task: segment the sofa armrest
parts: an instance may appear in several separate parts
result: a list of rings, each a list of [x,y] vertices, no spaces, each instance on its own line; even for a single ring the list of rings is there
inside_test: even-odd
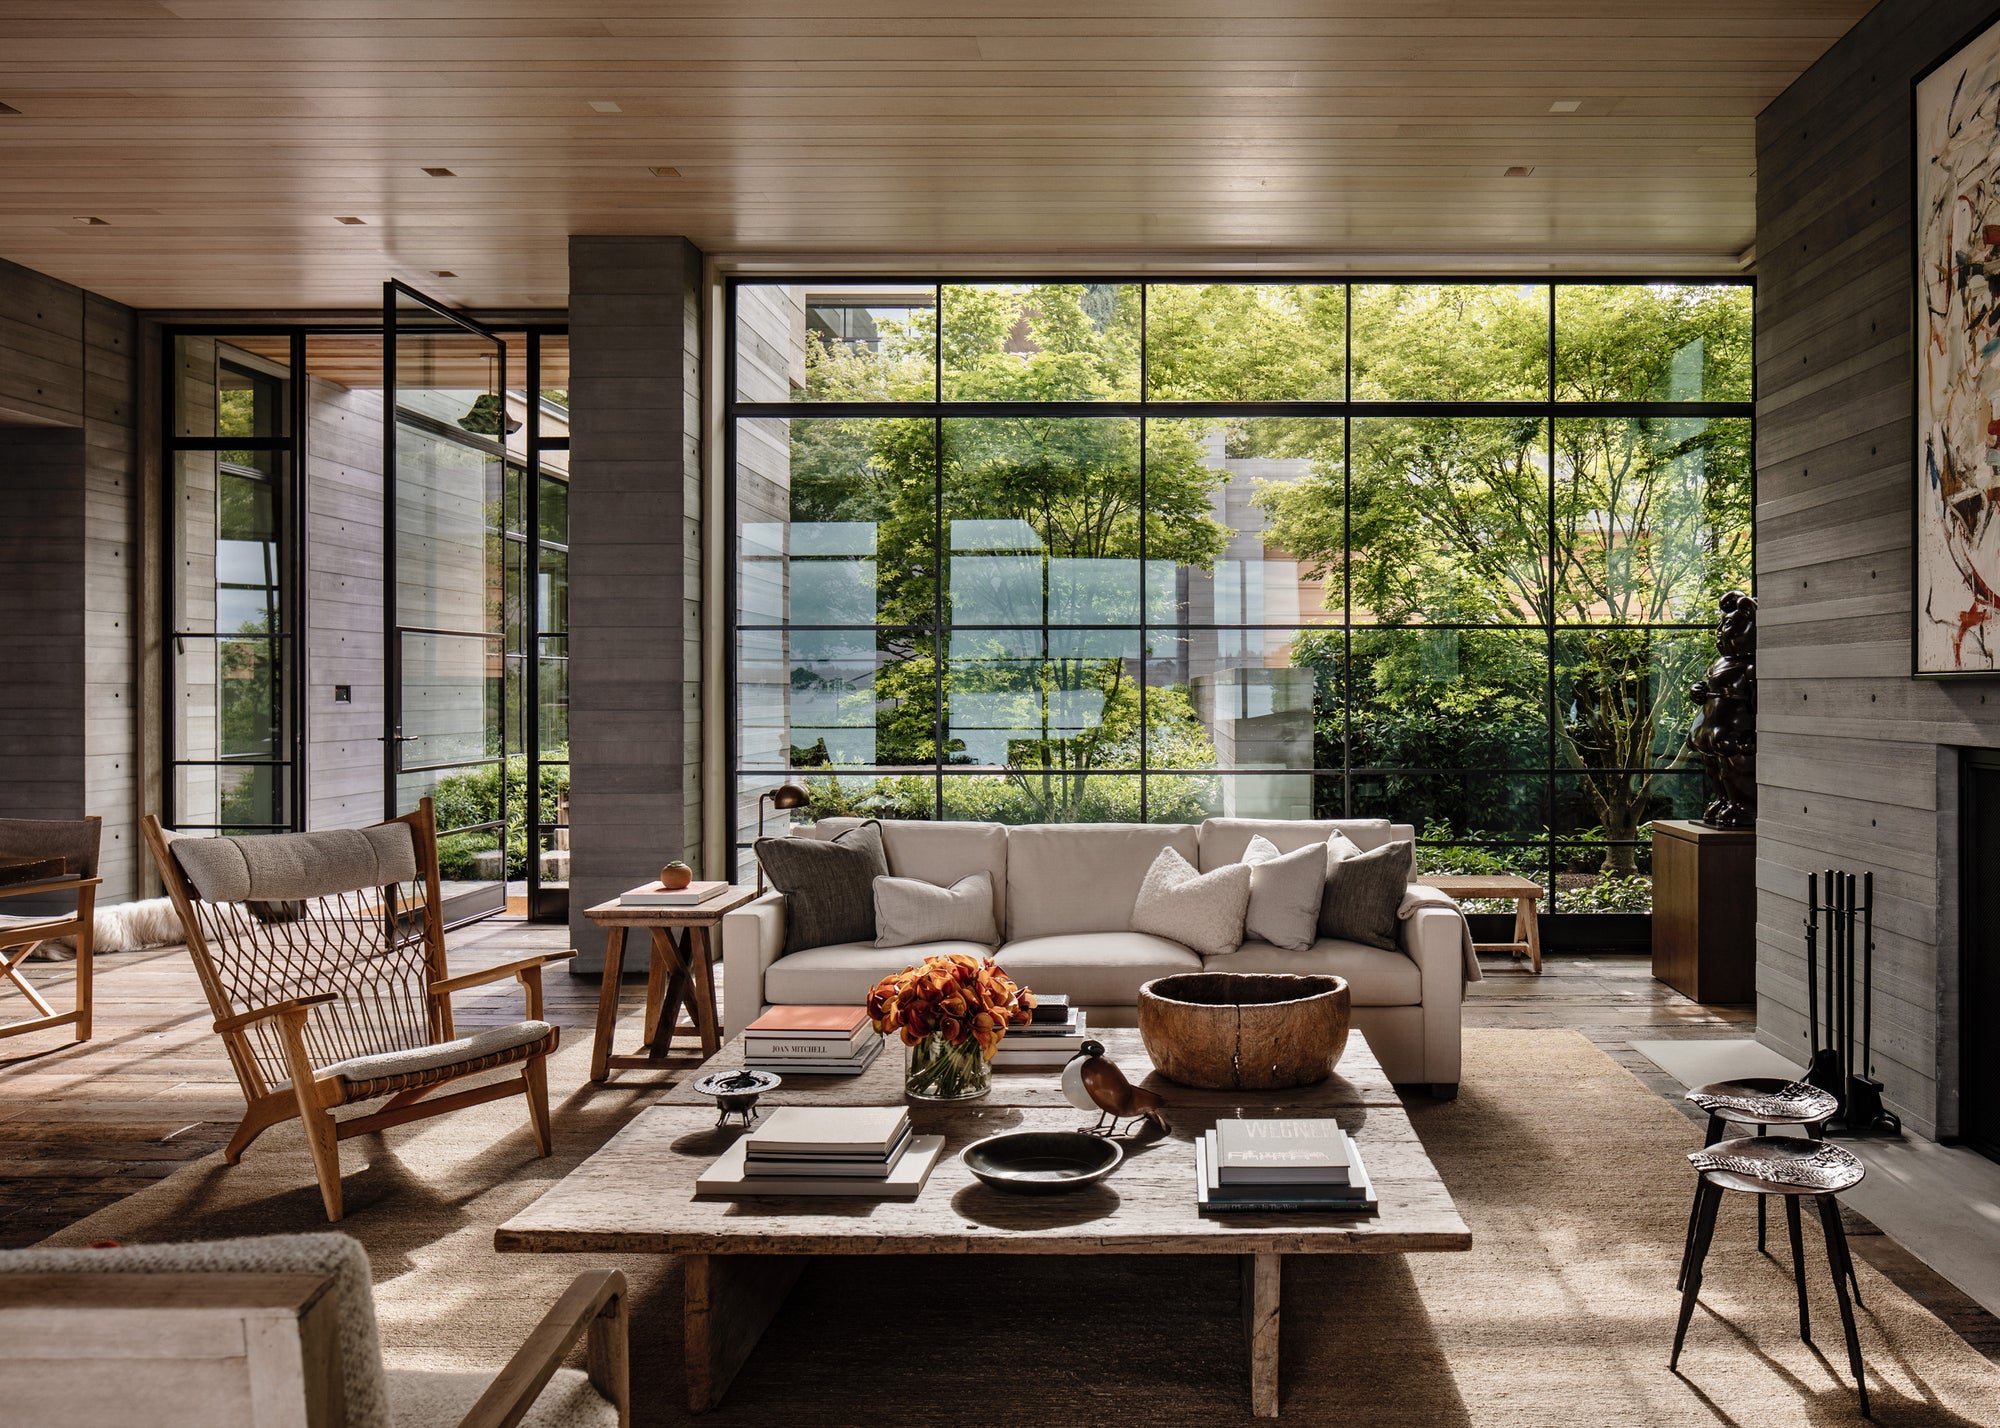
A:
[[[785,899],[775,890],[723,915],[721,926],[723,965],[724,1039],[737,1037],[764,1009],[763,987],[765,971],[782,955],[785,941]]]
[[[1423,1006],[1425,1080],[1435,1086],[1454,1085],[1460,1080],[1460,1044],[1461,1012],[1466,976],[1464,947],[1465,933],[1462,915],[1448,907],[1417,907],[1403,923],[1403,949],[1419,966]]]

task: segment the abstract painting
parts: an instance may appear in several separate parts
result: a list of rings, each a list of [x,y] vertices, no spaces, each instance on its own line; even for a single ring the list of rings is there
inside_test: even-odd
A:
[[[1916,451],[1913,672],[1920,675],[2000,673],[2000,24],[1995,24],[1955,51],[1918,81],[1915,88],[1917,294]]]

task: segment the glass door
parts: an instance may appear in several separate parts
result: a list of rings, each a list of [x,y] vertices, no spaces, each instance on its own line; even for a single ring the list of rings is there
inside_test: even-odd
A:
[[[435,799],[446,922],[457,923],[504,910],[507,892],[509,777],[505,723],[505,572],[503,564],[508,434],[519,426],[505,399],[505,346],[487,329],[394,280],[384,291],[384,384],[385,388],[384,601],[388,671],[384,735],[387,816],[411,812],[425,795]]]

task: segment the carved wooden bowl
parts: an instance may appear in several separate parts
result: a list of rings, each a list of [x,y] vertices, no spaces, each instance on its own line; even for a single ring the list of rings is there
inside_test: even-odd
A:
[[[1346,980],[1333,975],[1203,972],[1171,975],[1144,983],[1137,999],[1140,1036],[1154,1065],[1165,1077],[1182,1084],[1212,1090],[1264,1090],[1316,1084],[1329,1078],[1344,1051],[1351,1023],[1351,994]]]

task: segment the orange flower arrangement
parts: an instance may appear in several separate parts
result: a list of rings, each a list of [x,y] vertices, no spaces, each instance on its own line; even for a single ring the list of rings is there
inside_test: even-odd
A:
[[[983,1060],[991,1061],[1008,1026],[1027,1024],[1036,1001],[1031,991],[1017,986],[992,959],[956,953],[928,958],[921,964],[885,978],[870,991],[866,1006],[878,1032],[897,1032],[906,1046],[915,1047],[932,1035],[953,1046],[975,1041]]]

